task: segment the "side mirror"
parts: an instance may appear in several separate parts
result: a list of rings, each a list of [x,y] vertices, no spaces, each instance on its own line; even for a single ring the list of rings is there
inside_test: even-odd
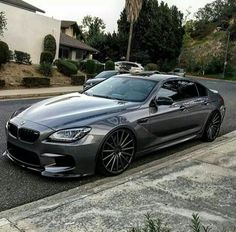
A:
[[[172,105],[174,102],[171,98],[167,97],[158,97],[158,99],[156,99],[156,104],[159,105]]]

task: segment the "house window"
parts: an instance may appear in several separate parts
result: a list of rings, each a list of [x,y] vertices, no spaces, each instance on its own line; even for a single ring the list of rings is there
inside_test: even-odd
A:
[[[76,59],[78,60],[83,59],[83,51],[80,50],[76,50]]]
[[[63,47],[59,49],[59,57],[62,58],[68,59],[69,57],[69,52],[70,54],[69,48],[63,48]]]

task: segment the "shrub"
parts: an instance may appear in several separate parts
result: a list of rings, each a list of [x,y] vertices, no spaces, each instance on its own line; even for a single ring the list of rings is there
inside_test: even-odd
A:
[[[29,59],[31,59],[30,54],[20,51],[15,51],[14,57],[16,62],[20,64],[31,64],[31,60]]]
[[[8,61],[10,61],[14,60],[14,52],[11,50],[9,50],[8,57]]]
[[[102,64],[96,64],[96,73],[100,73],[100,72],[104,71],[104,65]]]
[[[108,60],[105,64],[105,70],[114,70],[115,68],[115,64],[112,60]]]
[[[51,76],[49,77],[53,76],[53,73],[52,64],[44,62],[40,64],[39,68],[39,72],[43,75],[48,77]]]
[[[41,53],[40,60],[40,64],[45,63],[47,63],[52,64],[53,62],[53,56],[51,52],[45,51]]]
[[[65,60],[75,65],[77,68],[78,70],[80,67],[80,65],[78,61],[76,61],[68,59],[69,60]]]
[[[48,34],[50,35],[45,36],[44,41],[44,52],[51,52],[51,53],[53,57],[54,60],[56,53],[56,41],[54,37],[55,36]]]
[[[74,85],[83,85],[85,82],[85,76],[81,75],[72,75],[71,78],[71,84]]]
[[[49,87],[50,85],[50,79],[48,78],[32,77],[26,77],[24,78],[23,78],[22,82],[23,86],[31,88],[32,87]]]
[[[88,81],[88,79],[91,79],[93,78],[97,75],[95,74],[87,74],[86,76]]]
[[[96,64],[94,60],[87,60],[86,65],[86,73],[89,74],[94,74],[96,71]]]
[[[71,76],[72,75],[77,74],[78,70],[76,66],[70,62],[69,62],[65,60],[58,60],[56,66],[57,64],[58,71],[62,73],[67,76]]]
[[[2,41],[0,41],[0,66],[3,64],[7,63],[9,59],[9,48],[7,44],[8,43],[6,43]]]
[[[158,65],[154,63],[150,63],[146,65],[145,68],[146,71],[154,71],[158,70]]]
[[[0,80],[0,88],[1,88],[5,87],[5,83],[6,85],[5,80]]]

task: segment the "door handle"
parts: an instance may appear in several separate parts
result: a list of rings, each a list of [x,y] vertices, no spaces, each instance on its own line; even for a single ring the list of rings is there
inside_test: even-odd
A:
[[[187,111],[187,110],[186,106],[182,105],[180,107],[181,112],[182,111]]]
[[[142,118],[144,119],[140,119],[139,118],[138,123],[146,123],[148,120],[148,118]]]

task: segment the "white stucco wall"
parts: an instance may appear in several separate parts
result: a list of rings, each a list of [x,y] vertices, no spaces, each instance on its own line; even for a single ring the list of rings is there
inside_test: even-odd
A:
[[[59,47],[60,33],[61,21],[38,14],[12,6],[5,4],[0,2],[0,11],[5,12],[7,20],[7,30],[4,31],[4,36],[0,38],[2,40],[8,44],[11,50],[17,50],[29,53],[31,55],[31,59],[34,64],[38,64],[40,59],[40,55],[43,50],[43,42],[45,35],[52,34],[55,38],[57,42],[57,49],[56,58],[58,58]]]

